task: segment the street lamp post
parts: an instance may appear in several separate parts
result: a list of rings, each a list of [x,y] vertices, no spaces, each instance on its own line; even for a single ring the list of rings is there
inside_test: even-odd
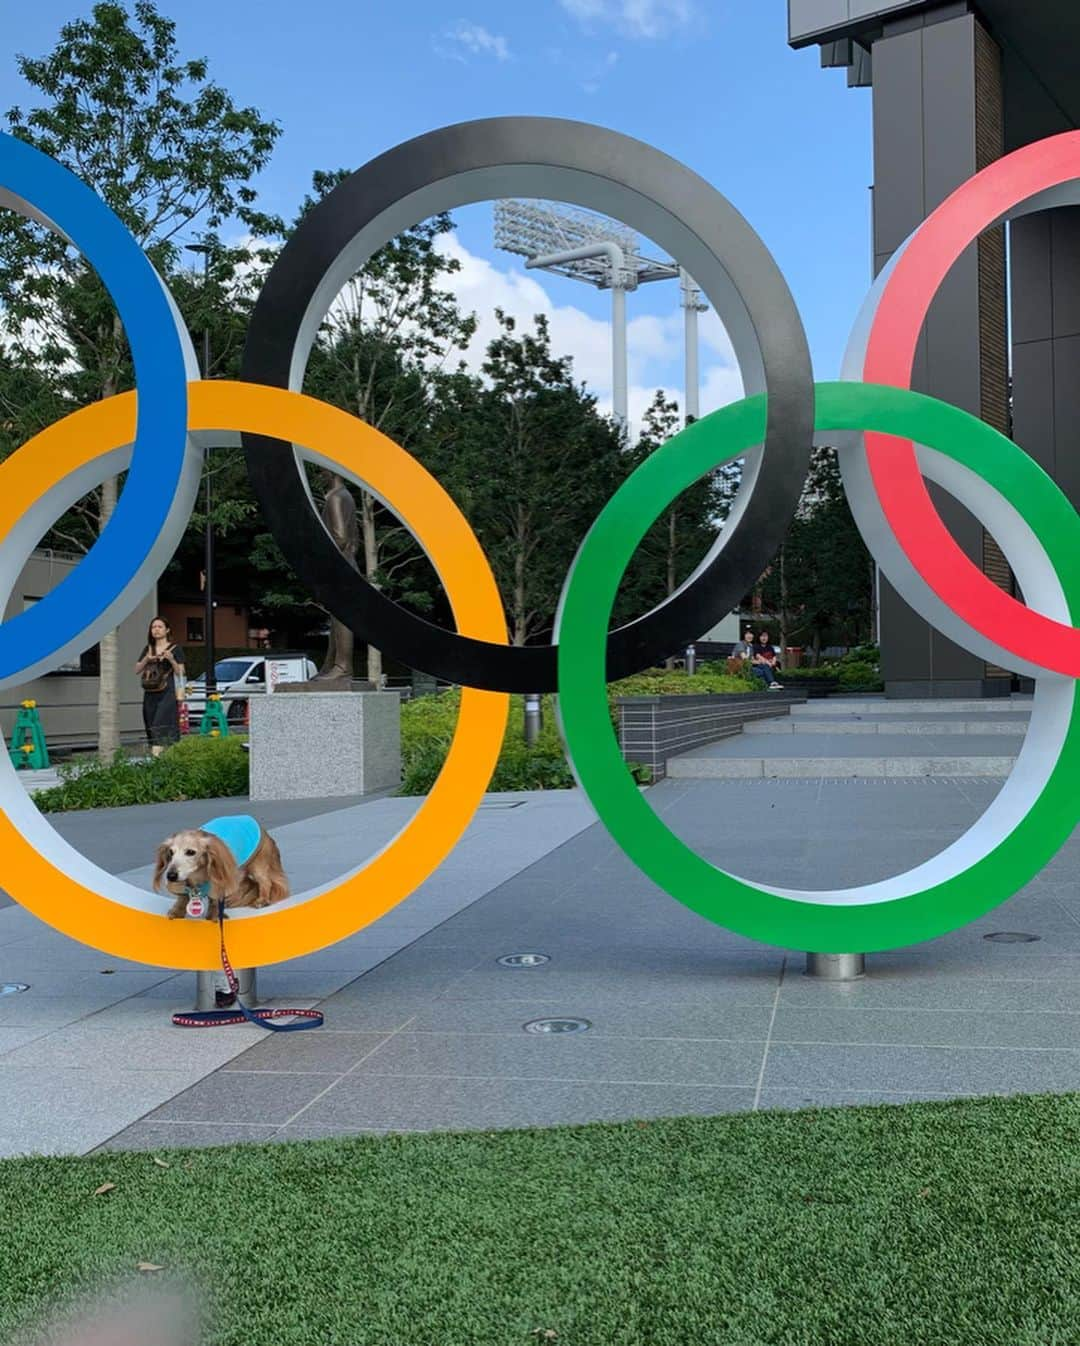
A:
[[[205,687],[208,709],[210,693],[216,691],[214,607],[214,534],[212,522],[212,479],[210,467],[210,449],[205,450],[205,508],[206,516],[204,570],[204,642],[206,662]],[[201,377],[206,380],[210,377],[211,353],[208,311],[204,316],[201,356]],[[187,244],[187,250],[203,256],[203,273],[204,301],[208,292],[211,245],[207,243]]]

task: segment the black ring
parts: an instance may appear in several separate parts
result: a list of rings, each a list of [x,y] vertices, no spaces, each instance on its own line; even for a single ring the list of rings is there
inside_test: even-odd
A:
[[[732,336],[747,392],[769,393],[764,449],[748,458],[732,514],[706,560],[683,586],[655,609],[609,635],[608,676],[613,680],[659,662],[728,614],[759,578],[775,554],[796,508],[808,469],[814,418],[812,369],[805,333],[788,286],[763,242],[728,201],[690,169],[642,142],[593,125],[555,119],[514,117],[476,121],[443,128],[393,148],[350,175],[305,218],[276,260],[255,306],[244,353],[242,379],[273,386],[299,388],[318,327],[341,287],[379,247],[421,219],[474,202],[515,195],[567,200],[621,220],[667,249],[696,279]],[[415,616],[372,587],[340,554],[314,510],[292,445],[244,433],[243,442],[249,476],[271,530],[292,567],[318,601],[359,636],[407,665],[452,683],[499,691],[552,691],[557,687],[556,646],[510,647],[467,638]]]

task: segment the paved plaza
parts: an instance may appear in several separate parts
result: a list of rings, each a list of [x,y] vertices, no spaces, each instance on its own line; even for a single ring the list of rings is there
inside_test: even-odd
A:
[[[662,893],[620,853],[576,791],[488,797],[462,844],[415,896],[362,933],[327,951],[260,972],[260,993],[272,1003],[321,1004],[324,1029],[273,1037],[254,1027],[185,1032],[169,1025],[170,1010],[191,1007],[194,977],[122,963],[71,943],[14,906],[0,910],[0,979],[29,982],[31,991],[0,999],[0,1153],[60,1152],[335,1135],[369,1131],[504,1127],[815,1105],[1080,1089],[1080,900],[1075,839],[1011,902],[968,927],[926,944],[868,957],[865,981],[834,985],[805,977],[800,953],[757,945],[701,919]],[[648,792],[653,805],[682,837],[714,862],[750,878],[810,889],[870,881],[912,866],[949,844],[985,810],[1002,783],[991,778],[912,776],[855,778],[668,779]],[[419,801],[390,799],[265,807],[296,889],[323,882],[386,842]],[[138,864],[166,830],[225,809],[220,801],[60,817],[60,830],[95,859],[138,881],[150,872]],[[523,1026],[538,1019],[585,1020],[585,1032],[533,1033]],[[546,963],[509,969],[496,960],[511,953],[543,953]],[[1036,936],[1020,943],[986,940],[997,932]]]

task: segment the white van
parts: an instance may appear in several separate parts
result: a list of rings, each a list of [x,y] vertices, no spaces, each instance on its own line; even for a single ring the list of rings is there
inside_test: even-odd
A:
[[[301,653],[254,652],[246,655],[230,656],[216,662],[215,671],[218,692],[222,693],[229,724],[243,722],[248,694],[264,694],[278,683],[310,681],[318,674],[316,664]],[[195,728],[203,713],[206,699],[205,675],[188,682],[188,702],[191,727]]]

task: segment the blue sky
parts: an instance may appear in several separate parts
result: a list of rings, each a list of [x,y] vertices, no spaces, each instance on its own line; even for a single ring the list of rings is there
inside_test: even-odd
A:
[[[258,184],[265,209],[291,215],[309,186],[313,168],[356,167],[393,144],[443,124],[497,114],[539,114],[593,121],[648,141],[686,163],[726,195],[757,230],[785,273],[806,324],[818,378],[836,377],[849,326],[869,282],[870,109],[868,91],[847,89],[842,71],[820,70],[817,51],[789,51],[784,0],[541,0],[513,5],[487,0],[306,0],[159,0],[160,8],[176,20],[183,56],[208,56],[212,75],[238,99],[281,121],[283,133],[274,157]],[[604,400],[609,392],[606,297],[581,284],[524,273],[516,260],[492,248],[490,210],[475,206],[461,215],[455,249],[463,261],[462,298],[483,315],[498,301],[522,315],[546,307],[560,351],[574,355],[578,371]],[[664,284],[630,295],[632,416],[657,384],[681,391],[681,327],[675,286]],[[8,53],[44,54],[64,21],[89,11],[90,0],[6,5],[4,31]],[[705,408],[739,392],[722,333],[708,317],[703,326],[702,372]],[[0,62],[0,108],[27,101],[12,55]]]

